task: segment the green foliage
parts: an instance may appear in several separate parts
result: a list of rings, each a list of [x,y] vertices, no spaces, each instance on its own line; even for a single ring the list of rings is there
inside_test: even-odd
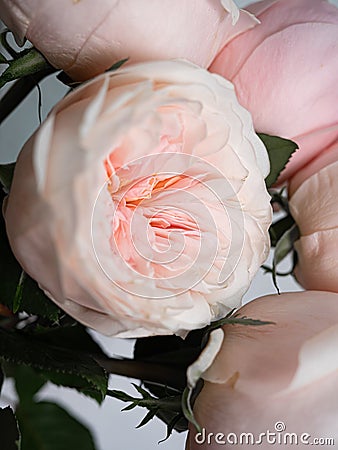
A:
[[[4,219],[0,215],[0,246],[1,250],[0,257],[0,303],[5,305],[14,312],[22,311],[34,315],[38,315],[48,319],[53,322],[58,320],[61,311],[43,292],[35,281],[27,275],[22,276],[22,268],[14,256],[9,244],[6,232]],[[3,192],[0,196],[0,205],[3,196]]]
[[[18,331],[8,331],[0,328],[0,356],[3,360],[14,364],[27,366],[32,368],[43,377],[44,380],[50,380],[56,384],[74,388],[93,398],[100,403],[105,398],[107,387],[107,376],[105,372],[89,354],[83,353],[68,347],[63,348],[44,341],[41,335],[39,340],[34,336]]]
[[[179,432],[187,430],[188,422],[193,423],[198,430],[199,427],[193,415],[193,403],[203,384],[200,379],[195,388],[186,388],[187,383],[186,372],[189,366],[197,359],[208,340],[210,332],[226,324],[237,324],[245,326],[263,326],[273,323],[241,316],[233,310],[223,319],[214,322],[202,329],[191,331],[184,340],[176,336],[159,336],[137,339],[134,349],[134,359],[137,361],[148,361],[156,364],[160,364],[167,371],[174,369],[176,376],[175,382],[171,382],[170,386],[158,384],[152,384],[147,381],[143,383],[153,396],[151,400],[159,404],[168,397],[168,392],[176,390],[173,395],[181,399],[180,408],[176,407],[175,413],[168,408],[157,409],[154,413],[154,409],[150,409],[153,413],[146,416],[144,420],[147,422],[155,415],[167,424],[167,438],[174,429]],[[113,396],[123,401],[133,402],[126,409],[131,409],[137,406],[143,406],[150,408],[143,403],[145,396],[141,399],[135,399],[128,395],[119,391],[113,391]],[[177,380],[182,380],[178,383],[177,384]]]
[[[14,377],[16,390],[20,401],[16,411],[22,436],[22,441],[21,450],[63,450],[66,448],[78,448],[91,450],[95,449],[92,437],[88,429],[85,427],[58,405],[47,402],[36,402],[34,399],[35,394],[42,388],[47,380],[45,373],[24,365],[19,366],[11,364],[5,364],[7,376]],[[8,450],[13,450],[10,446]]]
[[[235,314],[226,317],[217,321],[210,323],[212,324],[208,327],[208,331],[210,332],[225,325],[233,325],[256,326],[263,326],[273,324],[275,323],[268,321],[261,321],[263,320],[249,318],[245,316],[239,316],[239,314]]]
[[[21,365],[19,366],[7,366],[6,371],[7,377],[9,374],[15,379],[15,385],[17,393],[20,399],[20,403],[23,404],[30,403],[35,395],[44,385],[46,381],[43,376],[38,373],[28,366]]]
[[[129,58],[125,58],[125,59],[120,60],[115,63],[107,70],[108,72],[112,71],[116,71],[117,70],[129,60]]]
[[[295,222],[291,215],[287,215],[279,220],[272,224],[269,230],[271,244],[274,248],[285,232],[293,226]]]
[[[20,441],[20,435],[16,419],[12,409],[9,406],[5,408],[0,408],[0,430],[2,430],[1,437],[1,450],[21,450]],[[34,449],[32,447],[30,450]]]
[[[293,249],[294,242],[299,238],[299,231],[298,226],[294,223],[288,230],[284,232],[284,233],[278,241],[276,245],[273,259],[272,274],[274,284],[278,292],[279,291],[276,278],[277,274],[277,266]]]
[[[59,318],[62,313],[60,309],[48,298],[33,279],[26,274],[23,286],[21,301],[19,311],[23,311],[29,314],[33,315],[37,315],[45,318],[52,322],[57,322]]]
[[[0,64],[8,64],[8,61],[4,55],[0,53]]]
[[[193,389],[187,386],[183,393],[181,403],[183,413],[186,419],[195,426],[196,429],[199,433],[201,430],[201,428],[194,415],[193,410]]]
[[[14,172],[15,167],[15,163],[10,163],[6,164],[0,164],[0,183],[2,184],[8,194],[10,188]],[[0,99],[0,103],[1,105],[1,101]]]
[[[84,326],[76,322],[73,322],[68,325],[51,328],[38,326],[34,331],[34,336],[38,339],[42,340],[45,344],[66,348],[74,352],[84,353],[90,355],[95,355],[103,357],[107,357],[99,345],[98,345]]]
[[[54,70],[55,71],[44,57],[38,50],[34,48],[23,50],[23,51],[15,55],[15,56],[12,60],[8,60],[4,63],[8,65],[6,70],[0,75],[0,88],[4,86],[8,82],[44,71],[50,72]]]
[[[86,427],[68,413],[66,410],[55,404],[50,402],[40,402],[36,403],[32,402],[30,403],[20,404],[16,412],[22,436],[22,443],[21,450],[61,450],[70,449],[95,450],[94,442],[90,432]]]
[[[0,395],[1,393],[2,387],[4,380],[4,374],[2,369],[0,365]]]
[[[122,411],[128,411],[133,409],[136,407],[142,407],[148,409],[148,412],[137,426],[136,428],[139,428],[145,425],[156,416],[167,424],[167,433],[163,441],[169,437],[174,429],[178,431],[185,431],[188,424],[183,415],[181,400],[181,392],[173,390],[167,389],[162,397],[155,397],[142,387],[135,384],[133,384],[134,387],[140,395],[140,397],[134,397],[122,391],[114,390],[108,390],[107,395],[121,401],[129,403]]]
[[[269,156],[270,164],[270,172],[268,176],[265,181],[268,188],[272,186],[277,180],[280,173],[285,167],[291,156],[296,150],[299,147],[296,143],[290,140],[275,136],[271,136],[263,133],[258,133],[258,135],[264,144],[267,150]]]
[[[294,243],[299,237],[299,230],[289,210],[288,198],[284,193],[285,187],[280,192],[272,191],[271,194],[272,198],[271,203],[279,205],[280,210],[284,212],[284,216],[275,222],[270,226],[269,231],[271,246],[275,248],[272,268],[265,265],[261,266],[265,271],[272,274],[273,281],[278,293],[277,276],[287,276],[293,273],[294,268],[297,261],[297,255],[294,249]],[[282,273],[277,271],[278,264],[291,252],[293,252],[293,266],[288,272]]]
[[[159,336],[137,339],[134,349],[134,359],[137,361],[149,362],[155,364],[161,365],[167,373],[166,384],[173,388],[184,390],[186,383],[186,368],[197,359],[201,350],[201,344],[203,332],[202,330],[191,331],[185,340],[177,336]],[[163,395],[162,388],[155,385],[149,385],[146,383],[147,388],[156,395]]]
[[[273,189],[270,189],[271,201],[272,204],[277,204],[282,210],[288,214],[289,214],[289,209],[288,200],[285,190],[286,192],[286,187],[283,187],[281,190],[277,191]]]

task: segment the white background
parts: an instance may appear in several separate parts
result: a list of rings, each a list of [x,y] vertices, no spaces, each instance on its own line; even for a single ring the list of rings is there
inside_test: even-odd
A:
[[[41,393],[40,398],[54,400],[69,410],[91,428],[97,443],[97,450],[148,450],[157,446],[157,442],[165,437],[166,429],[162,422],[156,419],[144,427],[136,430],[135,428],[147,411],[139,409],[121,413],[120,409],[126,405],[116,400],[107,398],[101,406],[73,390],[47,385]],[[18,109],[5,122],[0,130],[0,141],[1,147],[0,162],[8,162],[13,161],[20,150],[22,145],[38,125],[37,102],[37,94],[35,90]],[[52,77],[41,82],[44,118],[50,109],[65,93],[65,88]],[[94,333],[96,338],[111,355],[118,355],[131,356],[132,352],[133,341],[110,338],[104,337]],[[263,275],[262,270],[256,277],[245,297],[245,301],[249,301],[259,296],[275,292],[270,275]],[[170,439],[159,446],[159,450],[178,450],[184,448],[185,434],[174,433]],[[115,376],[110,377],[110,388],[119,389],[133,393],[135,392],[130,385],[130,380]],[[11,384],[8,380],[4,387],[0,405],[15,404],[15,398]],[[299,290],[299,285],[290,277],[279,279],[279,284],[282,292]],[[242,6],[248,2],[238,0],[238,5]],[[334,0],[334,3],[338,5],[338,0]]]

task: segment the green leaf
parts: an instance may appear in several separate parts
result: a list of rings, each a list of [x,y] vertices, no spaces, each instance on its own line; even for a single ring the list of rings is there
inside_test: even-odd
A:
[[[153,397],[150,394],[150,393],[140,386],[134,383],[132,383],[132,385],[137,391],[141,396],[142,394],[143,399],[150,399]]]
[[[19,310],[22,302],[23,294],[24,282],[26,277],[26,273],[23,271],[22,270],[17,286],[14,298],[13,305],[13,313],[16,314]]]
[[[192,399],[193,391],[191,388],[187,387],[186,388],[182,396],[182,409],[184,416],[189,422],[193,424],[198,432],[201,432],[201,428],[194,415],[192,405]]]
[[[44,328],[40,327],[34,332],[34,336],[38,339],[42,340],[45,344],[51,344],[59,347],[63,347],[75,352],[82,352],[88,354],[107,358],[107,356],[85,327],[77,322],[68,326],[53,328]]]
[[[0,303],[5,305],[12,311],[23,311],[29,314],[38,315],[53,321],[57,321],[61,311],[43,292],[35,281],[27,275],[24,280],[21,279],[22,275],[22,268],[14,256],[10,247],[7,236],[4,219],[0,215],[0,246],[1,250],[0,255]],[[20,280],[22,282],[20,287]]]
[[[283,210],[288,214],[289,214],[289,209],[288,200],[285,190],[286,192],[286,187],[284,186],[283,188],[278,191],[270,189],[271,200],[271,204],[276,204]]]
[[[159,441],[158,440],[158,444],[162,444],[162,442],[165,442],[171,435],[174,430],[178,431],[179,433],[188,430],[188,423],[185,417],[180,414],[175,414],[169,422],[167,420],[163,420],[167,425],[167,433],[165,437]],[[182,428],[183,425],[183,430]]]
[[[4,86],[8,82],[31,75],[37,74],[42,71],[55,71],[42,54],[35,48],[30,48],[32,49],[25,50],[20,53],[12,60],[8,61],[9,65],[7,69],[0,75],[0,88]]]
[[[279,293],[279,289],[277,283],[276,276],[277,266],[293,249],[294,242],[300,237],[299,230],[297,224],[294,224],[291,228],[286,231],[279,240],[276,245],[273,260],[272,274],[274,285]]]
[[[0,64],[8,64],[8,61],[4,55],[0,53]]]
[[[95,450],[93,438],[89,430],[81,423],[58,405],[50,402],[40,402],[23,405],[20,405],[16,412],[22,434],[22,450],[63,450],[67,449]]]
[[[48,319],[52,322],[57,322],[62,311],[48,298],[33,279],[27,275],[24,282],[22,298],[20,307],[20,311],[24,311],[29,314],[33,315],[37,315]]]
[[[108,72],[111,71],[116,71],[118,69],[129,60],[129,58],[125,58],[125,59],[120,60],[115,63],[107,70]]]
[[[134,402],[135,398],[126,393],[122,391],[118,390],[107,390],[107,395],[111,397],[119,400],[125,402]],[[137,406],[137,404],[134,405]]]
[[[46,381],[41,375],[28,366],[21,365],[19,366],[10,366],[10,376],[14,377],[16,390],[20,400],[20,404],[28,403],[32,402],[35,394],[42,388]],[[9,371],[6,371],[7,376]]]
[[[106,394],[107,386],[107,376],[105,372],[90,355],[49,344],[25,333],[14,331],[7,331],[0,328],[0,356],[4,360],[15,364],[28,366],[33,368],[46,379],[61,385],[75,388],[98,401],[102,402]]]
[[[93,339],[85,327],[77,323],[68,326],[49,329],[38,328],[33,335],[39,339],[40,339],[46,344],[65,348],[70,351],[78,353],[79,352],[88,356],[96,358],[108,358],[101,348]],[[46,371],[42,374],[46,380],[48,380],[57,385],[71,387],[80,391],[84,394],[94,398],[98,401],[102,401],[101,397],[95,389],[93,390],[91,386],[87,386],[83,384],[83,380],[70,374],[46,372]]]
[[[284,233],[295,223],[294,220],[291,215],[287,215],[274,223],[271,225],[269,231],[271,243],[272,246],[276,246],[278,241],[279,241]]]
[[[265,181],[268,188],[272,186],[277,180],[280,173],[285,167],[291,156],[299,146],[293,141],[276,136],[273,136],[262,133],[257,133],[260,138],[263,142],[268,152],[270,163],[270,172],[268,176]]]
[[[141,394],[141,397],[135,398],[121,391],[115,390],[108,390],[107,395],[109,396],[130,404],[123,408],[122,411],[128,411],[133,409],[138,406],[146,408],[150,411],[148,413],[137,427],[138,428],[146,424],[155,416],[156,416],[167,425],[167,434],[163,441],[166,440],[173,430],[174,429],[179,432],[186,431],[188,428],[188,423],[183,415],[181,404],[182,397],[181,393],[173,395],[165,395],[161,398],[157,398],[153,396],[141,387],[133,383],[134,388]]]
[[[243,316],[239,317],[238,314],[236,314],[229,317],[227,317],[211,323],[212,324],[208,327],[208,331],[212,331],[213,330],[221,327],[228,324],[229,325],[234,325],[239,324],[237,325],[252,326],[263,326],[267,325],[274,324],[274,322],[267,321],[263,321],[258,319],[254,319]]]
[[[158,336],[146,338],[141,338],[137,339],[134,348],[134,360],[147,363],[148,362],[162,366],[162,373],[166,374],[166,377],[162,376],[162,383],[154,384],[147,383],[150,379],[141,378],[143,381],[147,381],[146,386],[151,392],[158,396],[164,396],[163,388],[176,388],[183,392],[186,385],[186,371],[190,364],[194,362],[200,354],[201,348],[201,343],[203,336],[203,330],[193,330],[184,340],[177,336]],[[157,373],[161,374],[160,369]]]
[[[5,164],[0,164],[0,181],[8,194],[10,188],[13,177],[15,167],[15,163],[11,163]]]
[[[157,336],[146,338],[140,338],[136,340],[134,348],[134,359],[141,361],[150,361],[163,364],[167,363],[171,366],[181,367],[186,368],[195,360],[199,353],[200,349],[200,343],[201,339],[200,335],[195,339],[196,333],[190,332],[185,340],[177,336]]]
[[[45,381],[49,381],[55,385],[75,389],[79,392],[95,400],[100,404],[101,404],[105,397],[105,390],[102,385],[100,390],[91,382],[87,379],[81,378],[76,374],[58,373],[50,371],[45,370],[41,370],[40,372]]]
[[[0,395],[1,393],[1,392],[4,380],[4,375],[1,365],[0,368]]]
[[[146,415],[136,427],[136,428],[140,428],[147,424],[150,421],[156,416],[157,412],[157,411],[155,408],[154,410],[150,410]]]
[[[12,410],[9,406],[5,408],[0,408],[0,430],[2,430],[1,437],[1,450],[21,450],[20,441],[20,435],[16,419]]]
[[[0,246],[1,250],[0,255],[0,303],[6,305],[9,309],[13,310],[14,298],[22,269],[16,260],[11,250],[6,233],[5,223],[1,214],[0,217]]]

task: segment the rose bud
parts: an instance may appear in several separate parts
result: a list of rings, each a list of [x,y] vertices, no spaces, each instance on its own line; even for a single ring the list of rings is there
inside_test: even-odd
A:
[[[300,148],[294,154],[279,178],[279,183],[285,182],[310,161],[338,139],[338,116],[337,112],[338,96],[337,82],[338,62],[338,8],[324,0],[265,0],[249,6],[248,10],[254,14],[261,21],[260,25],[229,40],[210,67],[211,71],[220,74],[234,83],[240,103],[251,112],[256,131],[291,139],[297,143]]]
[[[322,152],[294,175],[290,180],[288,188],[288,193],[289,197],[292,197],[293,193],[297,190],[304,181],[314,174],[318,172],[323,168],[337,161],[338,161],[338,142],[336,142]]]
[[[113,0],[72,0],[0,0],[0,18],[15,34],[17,41],[21,44],[26,37],[47,59],[55,67],[63,70],[75,80],[84,80],[107,70],[117,61],[128,58],[133,62],[161,59],[184,58],[203,67],[207,67],[230,35],[234,35],[257,24],[256,20],[247,12],[238,10],[233,0],[125,0],[121,1]]]
[[[131,65],[121,70],[101,75],[66,96],[52,111],[48,118],[23,148],[17,163],[5,213],[7,231],[12,249],[23,267],[61,308],[84,324],[108,335],[137,336],[178,333],[204,326],[240,304],[241,298],[269,251],[268,229],[271,222],[271,206],[264,180],[270,168],[266,150],[254,131],[250,114],[239,105],[232,84],[222,78],[187,62],[168,61]]]
[[[338,160],[320,169],[321,165],[328,161],[324,153],[322,158],[315,160],[299,174],[300,181],[297,181],[298,173],[292,180],[291,186],[299,186],[291,196],[289,203],[290,211],[300,230],[300,237],[294,244],[297,255],[297,262],[294,272],[295,277],[302,286],[307,289],[322,290],[338,292],[338,260],[337,256],[338,246],[338,207],[337,203],[338,187]],[[338,148],[337,144],[331,148],[329,156],[338,155]],[[317,166],[319,170],[301,183],[302,178],[310,174]]]
[[[259,447],[265,449],[281,446],[288,448],[308,448],[316,439],[325,438],[337,443],[338,435],[337,421],[338,403],[336,394],[338,387],[338,362],[337,357],[338,335],[338,294],[308,291],[262,297],[247,304],[238,311],[239,315],[275,323],[261,326],[227,325],[222,328],[225,335],[222,346],[214,361],[204,374],[204,385],[194,404],[194,415],[202,430],[199,434],[191,424],[186,448],[190,450],[214,450],[229,446],[236,448]],[[330,448],[327,439],[325,448]]]

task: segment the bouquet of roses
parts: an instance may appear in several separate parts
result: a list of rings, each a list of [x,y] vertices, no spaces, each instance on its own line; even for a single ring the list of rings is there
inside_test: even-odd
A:
[[[0,388],[5,378],[14,380],[17,396],[15,406],[3,400],[0,412],[1,450],[40,450],[96,449],[90,431],[56,403],[38,400],[36,395],[47,382],[77,390],[101,404],[109,396],[126,403],[125,410],[141,407],[147,409],[141,427],[157,416],[167,425],[167,434],[189,430],[185,447],[190,450],[258,446],[264,449],[279,445],[288,448],[316,445],[331,449],[338,443],[338,208],[335,196],[338,191],[338,8],[326,0],[264,0],[241,9],[231,0],[0,0],[0,18],[7,27],[1,35],[0,122],[4,121],[47,76],[67,86],[67,92],[24,145],[16,161],[0,164],[2,214],[0,236]],[[110,337],[135,338],[133,358],[110,357],[89,329]],[[272,277],[276,293],[244,303],[243,298],[260,267]],[[116,389],[108,380],[111,373],[139,380],[134,395]],[[280,292],[279,279],[292,274],[305,292]],[[278,267],[287,256],[291,266],[286,273]]]

